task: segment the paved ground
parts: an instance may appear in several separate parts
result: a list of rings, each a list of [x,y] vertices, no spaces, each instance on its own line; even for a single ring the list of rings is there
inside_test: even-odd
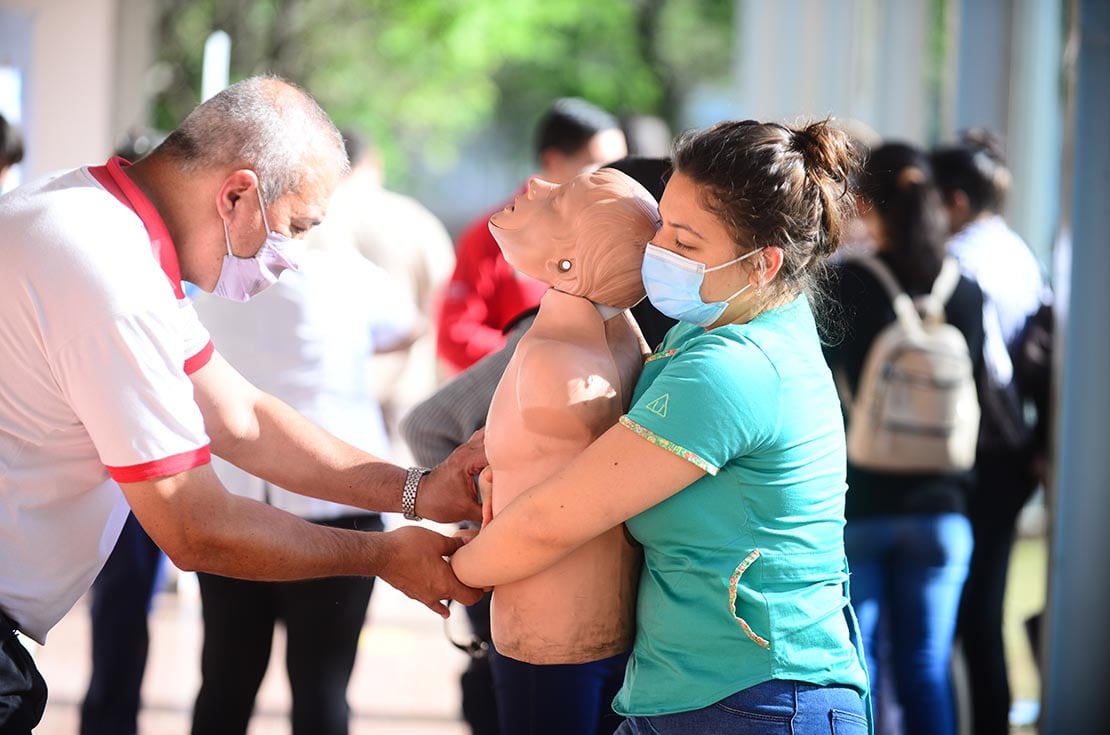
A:
[[[459,719],[458,677],[466,662],[464,655],[447,643],[441,618],[382,583],[375,588],[348,697],[354,713],[350,735],[465,735],[470,731]],[[151,644],[140,719],[140,735],[188,735],[192,704],[198,687],[201,632],[199,601],[186,580],[179,592],[164,592],[158,595],[151,621]],[[46,714],[35,735],[78,735],[78,709],[87,684],[89,664],[88,607],[82,600],[51,633],[47,645],[39,649],[35,657],[51,688]],[[248,735],[288,735],[288,685],[283,671],[284,639],[279,631]],[[465,615],[460,607],[452,616],[451,628],[466,633]]]

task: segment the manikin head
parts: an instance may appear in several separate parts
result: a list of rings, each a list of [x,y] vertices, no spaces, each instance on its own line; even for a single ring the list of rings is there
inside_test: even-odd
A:
[[[630,308],[645,296],[640,270],[646,244],[655,234],[659,221],[657,203],[644,187],[628,176],[613,169],[600,169],[578,175],[561,186],[534,177],[512,204],[491,217],[489,226],[507,261],[520,272],[549,284],[560,291],[612,307]]]

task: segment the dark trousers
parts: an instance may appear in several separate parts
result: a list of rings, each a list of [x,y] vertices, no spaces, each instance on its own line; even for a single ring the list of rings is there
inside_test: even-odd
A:
[[[348,735],[349,708],[346,694],[375,578],[357,577],[336,577],[295,582],[250,582],[201,573],[199,579],[203,611],[204,637],[201,666],[202,682],[193,714],[192,735],[243,735],[247,730],[257,691],[269,662],[274,626],[279,619],[285,624],[287,642],[286,665],[292,696],[292,735]],[[382,530],[381,519],[374,515],[359,522],[360,530]],[[352,518],[326,524],[352,528]]]
[[[88,688],[81,710],[80,735],[134,735],[138,732],[137,719],[140,703],[140,692],[147,659],[149,639],[148,618],[154,594],[160,585],[165,559],[164,554],[145,532],[133,514],[129,514],[115,547],[91,588],[91,623],[92,669]]]
[[[500,735],[496,702],[494,690],[491,655],[490,608],[491,594],[487,592],[479,602],[465,609],[474,636],[484,642],[488,648],[484,655],[472,656],[460,678],[463,717],[471,730],[471,735]]]
[[[1032,472],[1031,451],[982,453],[977,459],[977,487],[969,499],[968,507],[974,541],[969,572],[961,598],[958,627],[966,660],[974,735],[1004,735],[1009,732],[1009,712],[1011,700],[1003,642],[1003,604],[1010,557],[1015,538],[1017,517],[1035,489],[1036,482]]]
[[[15,625],[4,613],[0,611],[0,735],[29,735],[42,718],[47,698],[47,686],[30,655],[20,642],[14,630]]]
[[[533,665],[513,659],[492,651],[492,668],[501,731],[507,735],[612,735],[624,719],[612,710],[611,703],[623,682],[628,653],[585,664]]]

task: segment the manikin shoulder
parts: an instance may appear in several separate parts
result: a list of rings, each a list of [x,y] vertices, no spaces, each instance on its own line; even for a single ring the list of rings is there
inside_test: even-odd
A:
[[[603,346],[526,335],[516,350],[515,395],[526,426],[531,430],[550,435],[569,436],[587,432],[594,435],[602,432],[615,421],[620,410],[617,386],[619,380],[611,356]]]

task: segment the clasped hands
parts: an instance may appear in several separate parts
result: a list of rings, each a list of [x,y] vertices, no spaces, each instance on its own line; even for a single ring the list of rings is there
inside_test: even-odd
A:
[[[445,618],[450,614],[446,603],[454,599],[469,606],[479,601],[484,592],[462,584],[454,574],[448,559],[476,534],[476,530],[463,530],[450,537],[416,526],[404,526],[384,534],[386,557],[381,567],[387,571],[380,575],[386,582]],[[416,510],[421,517],[444,523],[481,520],[486,524],[492,511],[491,498],[492,482],[484,445],[484,429],[480,429],[422,480],[416,502]],[[474,477],[480,473],[481,505],[475,494]]]

